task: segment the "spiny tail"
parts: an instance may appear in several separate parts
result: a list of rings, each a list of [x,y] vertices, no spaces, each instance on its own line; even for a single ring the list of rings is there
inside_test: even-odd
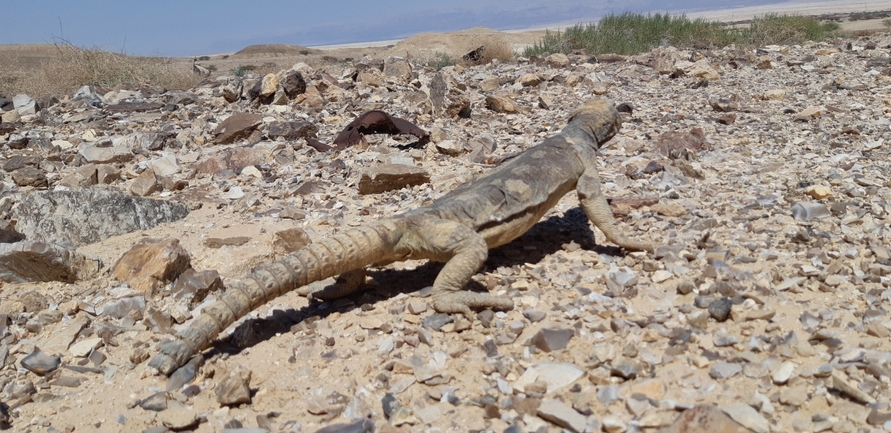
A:
[[[398,220],[386,219],[346,231],[309,245],[274,262],[257,267],[253,272],[242,280],[231,283],[218,301],[203,310],[202,314],[186,329],[179,332],[174,341],[164,342],[159,345],[160,351],[148,364],[167,376],[189,360],[192,356],[208,346],[227,327],[256,308],[275,298],[305,285],[385,260],[394,256],[399,236]]]

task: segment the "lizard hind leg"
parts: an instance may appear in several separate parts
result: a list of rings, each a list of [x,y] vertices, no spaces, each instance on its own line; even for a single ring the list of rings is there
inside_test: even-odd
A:
[[[489,308],[501,310],[513,309],[513,303],[510,299],[496,296],[490,294],[465,291],[464,287],[486,260],[488,255],[488,247],[484,239],[472,229],[456,222],[445,220],[436,220],[431,224],[427,224],[415,232],[412,258],[424,258],[445,263],[434,282],[431,294],[434,310],[443,313],[461,313],[470,318],[472,309]]]
[[[366,272],[365,268],[359,268],[342,274],[336,279],[335,283],[328,285],[317,291],[311,293],[313,297],[326,301],[341,298],[349,295],[359,290],[364,285],[366,278]]]

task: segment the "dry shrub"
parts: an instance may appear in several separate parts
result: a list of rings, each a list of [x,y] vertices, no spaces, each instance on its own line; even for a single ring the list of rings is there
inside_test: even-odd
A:
[[[486,64],[496,59],[500,61],[509,62],[514,60],[515,54],[509,43],[505,40],[499,37],[493,37],[482,44],[482,50],[479,55],[478,59],[472,59],[462,58],[458,63],[463,66],[478,65]]]
[[[147,84],[170,89],[188,89],[198,83],[203,77],[192,72],[191,64],[186,61],[160,57],[140,57],[114,53],[97,48],[87,49],[80,48],[68,43],[55,43],[57,53],[44,61],[37,67],[17,71],[13,69],[0,73],[0,92],[10,95],[25,93],[34,98],[69,95],[84,85],[107,88],[112,88],[124,83]]]

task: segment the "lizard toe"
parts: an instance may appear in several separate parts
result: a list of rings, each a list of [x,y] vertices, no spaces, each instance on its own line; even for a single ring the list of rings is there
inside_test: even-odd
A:
[[[487,293],[463,292],[459,292],[447,293],[434,296],[433,308],[437,311],[443,313],[461,313],[470,318],[473,309],[480,309],[489,308],[497,310],[509,310],[513,308],[514,304],[510,299],[496,296]]]

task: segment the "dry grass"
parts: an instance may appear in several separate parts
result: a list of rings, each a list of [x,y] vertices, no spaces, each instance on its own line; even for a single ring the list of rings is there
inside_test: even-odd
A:
[[[11,95],[23,93],[35,98],[70,95],[80,87],[86,85],[105,88],[112,88],[124,83],[147,84],[162,87],[166,89],[189,89],[204,77],[192,72],[189,61],[157,57],[138,57],[115,53],[96,48],[83,49],[66,42],[55,44],[55,52],[47,56],[35,65],[26,65],[18,61],[14,54],[4,54],[0,61],[5,66],[0,72],[0,93]]]

